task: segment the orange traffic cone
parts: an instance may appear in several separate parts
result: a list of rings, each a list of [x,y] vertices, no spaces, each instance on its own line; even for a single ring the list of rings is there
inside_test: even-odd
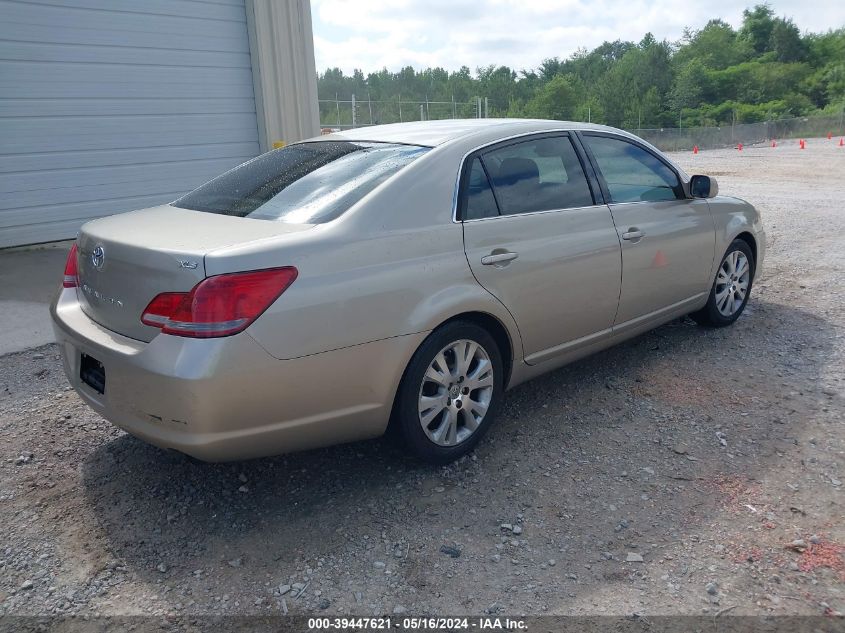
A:
[[[699,149],[697,145],[696,144],[693,148],[693,154],[697,154],[699,153]]]
[[[832,133],[830,132],[828,132],[827,137],[828,140],[831,140],[832,136]]]
[[[743,144],[741,143],[739,143],[737,147],[738,151],[742,151],[743,149]]]

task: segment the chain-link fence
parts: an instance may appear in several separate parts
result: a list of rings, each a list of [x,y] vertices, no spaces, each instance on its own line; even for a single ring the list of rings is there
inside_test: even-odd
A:
[[[712,127],[669,128],[655,129],[634,129],[630,131],[664,151],[692,150],[696,146],[700,149],[711,149],[735,146],[739,144],[750,145],[769,142],[780,139],[821,137],[830,134],[839,136],[843,135],[843,119],[841,115],[814,117],[801,117],[763,122]]]
[[[780,139],[821,137],[829,134],[841,136],[845,133],[842,113],[837,115],[793,118],[762,122],[709,127],[667,128],[652,129],[646,128],[628,130],[664,151],[692,150],[696,146],[700,149],[711,149],[765,143]],[[332,99],[319,101],[321,126],[325,130],[350,128],[389,123],[460,118],[486,118],[488,113],[487,98],[477,97],[467,102],[454,101],[406,101],[399,97],[388,100],[357,100],[353,97],[349,100]]]
[[[320,120],[322,129],[344,129],[372,125],[412,121],[487,117],[488,108],[487,98],[477,97],[469,101],[424,101],[402,100],[400,96],[387,100],[357,99],[353,96],[350,100],[332,99],[319,99]]]

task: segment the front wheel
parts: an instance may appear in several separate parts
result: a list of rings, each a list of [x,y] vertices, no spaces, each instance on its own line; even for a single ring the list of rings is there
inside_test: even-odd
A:
[[[729,246],[719,266],[707,303],[703,309],[691,315],[699,324],[717,327],[721,327],[732,324],[741,315],[749,299],[754,273],[755,262],[751,249],[745,241],[736,238]]]
[[[503,365],[500,351],[494,339],[487,331],[473,323],[457,321],[448,324],[434,331],[423,343],[411,359],[400,386],[392,422],[409,450],[424,461],[436,464],[448,463],[470,452],[488,429],[494,418],[503,391]]]

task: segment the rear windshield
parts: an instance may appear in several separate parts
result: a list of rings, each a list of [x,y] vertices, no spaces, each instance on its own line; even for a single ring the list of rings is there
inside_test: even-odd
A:
[[[337,218],[381,183],[426,152],[429,148],[388,143],[322,141],[293,145],[261,155],[221,175],[175,201],[172,205],[181,208],[225,215],[307,224],[323,223]]]

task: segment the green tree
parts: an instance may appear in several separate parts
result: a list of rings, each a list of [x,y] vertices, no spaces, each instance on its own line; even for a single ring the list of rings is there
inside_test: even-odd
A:
[[[686,41],[677,51],[673,60],[680,68],[693,60],[697,60],[709,68],[718,70],[723,69],[746,60],[751,57],[751,48],[738,38],[733,28],[722,20],[710,20],[704,28],[699,31],[690,33]]]
[[[491,116],[501,116],[507,112],[511,100],[514,96],[516,80],[516,72],[506,66],[490,66],[477,69],[479,94],[487,97]]]
[[[834,110],[838,110],[845,101],[845,27],[837,30],[818,35],[810,35],[805,40],[808,52],[807,58],[808,62],[814,69],[814,74],[805,82],[805,92],[817,108],[825,108],[831,104]]]
[[[671,110],[678,112],[685,108],[696,108],[701,104],[707,80],[707,71],[704,62],[696,57],[686,64],[676,75],[669,97],[669,102]]]
[[[743,13],[743,23],[739,33],[740,38],[749,44],[755,53],[760,54],[767,52],[770,48],[771,35],[775,25],[774,11],[768,4],[756,5],[751,9],[745,9]]]
[[[608,123],[615,126],[635,127],[641,119],[641,112],[646,94],[653,88],[656,96],[651,100],[663,103],[671,87],[673,72],[671,61],[671,51],[667,42],[658,42],[649,32],[639,44],[628,49],[624,54],[601,78],[595,87]]]
[[[576,108],[578,104],[578,96],[571,79],[567,76],[557,75],[544,85],[530,101],[525,105],[525,113],[528,117],[558,120],[570,120],[574,117]]]
[[[563,71],[563,64],[558,57],[544,59],[537,70],[537,74],[542,81],[548,81]]]
[[[773,51],[777,60],[781,62],[793,62],[802,61],[806,56],[806,47],[801,37],[800,32],[793,22],[788,19],[776,19],[770,36],[769,49]]]

